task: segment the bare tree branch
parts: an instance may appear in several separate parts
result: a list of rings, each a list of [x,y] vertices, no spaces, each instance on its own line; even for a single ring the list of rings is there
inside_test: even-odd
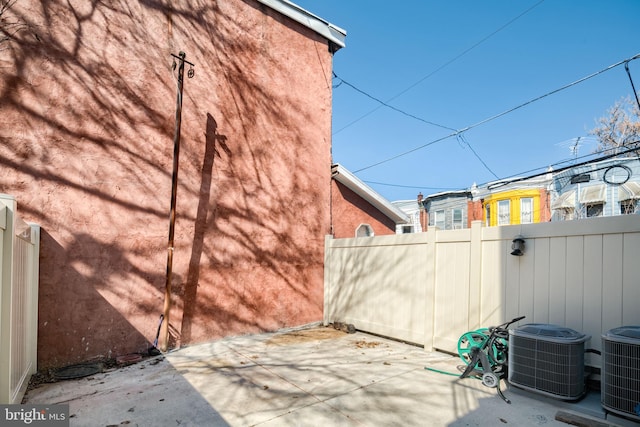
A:
[[[599,143],[595,151],[609,151],[615,153],[629,148],[640,147],[638,141],[640,138],[640,110],[630,97],[626,97],[619,100],[608,110],[606,115],[597,120],[598,126],[589,133],[598,138]]]
[[[10,10],[18,0],[0,0],[0,51],[7,49],[3,45],[13,39],[15,34],[22,29],[27,27],[26,24],[14,16],[11,16]]]

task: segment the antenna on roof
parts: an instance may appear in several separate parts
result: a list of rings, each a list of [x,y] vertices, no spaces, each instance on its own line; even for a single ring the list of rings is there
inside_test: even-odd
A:
[[[580,136],[576,138],[575,144],[571,147],[571,151],[574,157],[574,161],[576,158],[577,160],[580,143],[581,136],[580,138]]]

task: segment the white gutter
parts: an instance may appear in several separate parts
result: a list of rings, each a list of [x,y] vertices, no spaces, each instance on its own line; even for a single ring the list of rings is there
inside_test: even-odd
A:
[[[405,224],[410,222],[409,217],[403,212],[382,196],[359,179],[349,171],[339,164],[332,165],[332,178],[339,182],[348,188],[373,206],[397,224]]]
[[[317,16],[295,4],[287,0],[257,0],[262,4],[266,5],[284,15],[309,28],[335,44],[339,49],[345,47],[346,30],[336,26]]]

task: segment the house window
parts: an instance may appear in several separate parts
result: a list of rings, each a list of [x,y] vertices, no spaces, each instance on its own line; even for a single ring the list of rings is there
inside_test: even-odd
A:
[[[360,224],[356,230],[356,237],[373,237],[374,233],[372,227],[368,224]]]
[[[510,225],[510,200],[502,200],[498,202],[498,225]]]
[[[462,209],[453,209],[452,212],[452,228],[455,229],[462,229],[463,227],[463,220]]]
[[[605,185],[600,184],[594,185],[581,189],[579,200],[583,207],[584,211],[580,212],[583,214],[586,213],[586,217],[594,217],[603,216],[604,210],[604,203],[606,199],[606,190]]]
[[[413,229],[413,225],[405,225],[403,226],[402,227],[402,234],[409,234],[414,232]]]
[[[527,224],[533,222],[533,198],[522,198],[520,202],[521,202],[521,217],[520,219],[522,224]]]
[[[558,195],[551,205],[551,209],[555,212],[554,215],[560,220],[569,220],[575,218],[575,206],[576,191],[572,190]]]
[[[625,200],[620,202],[620,210],[621,214],[625,215],[626,214],[634,214],[636,211],[637,205],[637,201],[633,199],[628,199],[630,200]]]
[[[638,208],[638,199],[640,199],[640,182],[629,181],[623,184],[618,187],[618,199],[620,203],[620,213],[624,215],[627,214],[633,214],[637,212]]]
[[[438,229],[443,230],[445,229],[445,211],[443,210],[437,210],[435,213],[434,224]]]
[[[605,206],[601,203],[596,203],[598,204],[592,204],[586,205],[586,213],[587,217],[598,217],[603,215],[603,206]]]
[[[490,220],[491,218],[491,214],[490,206],[488,203],[485,208],[486,216],[486,226],[490,226],[491,224]]]
[[[561,221],[567,220],[571,220],[575,219],[575,209],[571,208],[562,208],[560,209],[556,209],[557,216],[558,220],[563,220]]]

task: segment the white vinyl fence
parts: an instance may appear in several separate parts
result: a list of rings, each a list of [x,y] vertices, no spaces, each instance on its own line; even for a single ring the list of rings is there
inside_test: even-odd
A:
[[[601,333],[623,325],[640,325],[640,214],[569,221],[484,228],[478,220],[470,229],[439,231],[431,229],[424,233],[345,239],[326,238],[325,255],[325,323],[338,322],[353,323],[358,329],[421,345],[428,350],[437,349],[456,353],[458,337],[467,331],[498,324],[524,314],[527,318],[513,327],[527,323],[549,323],[568,327],[591,336],[586,348],[601,350]],[[519,235],[524,237],[525,247],[523,256],[511,255],[512,240]],[[595,355],[589,355],[586,363],[599,367],[601,360]]]
[[[39,250],[40,232],[39,226],[25,223],[16,213],[16,201],[12,196],[0,195],[0,404],[20,403],[32,374],[36,372],[38,293]]]

